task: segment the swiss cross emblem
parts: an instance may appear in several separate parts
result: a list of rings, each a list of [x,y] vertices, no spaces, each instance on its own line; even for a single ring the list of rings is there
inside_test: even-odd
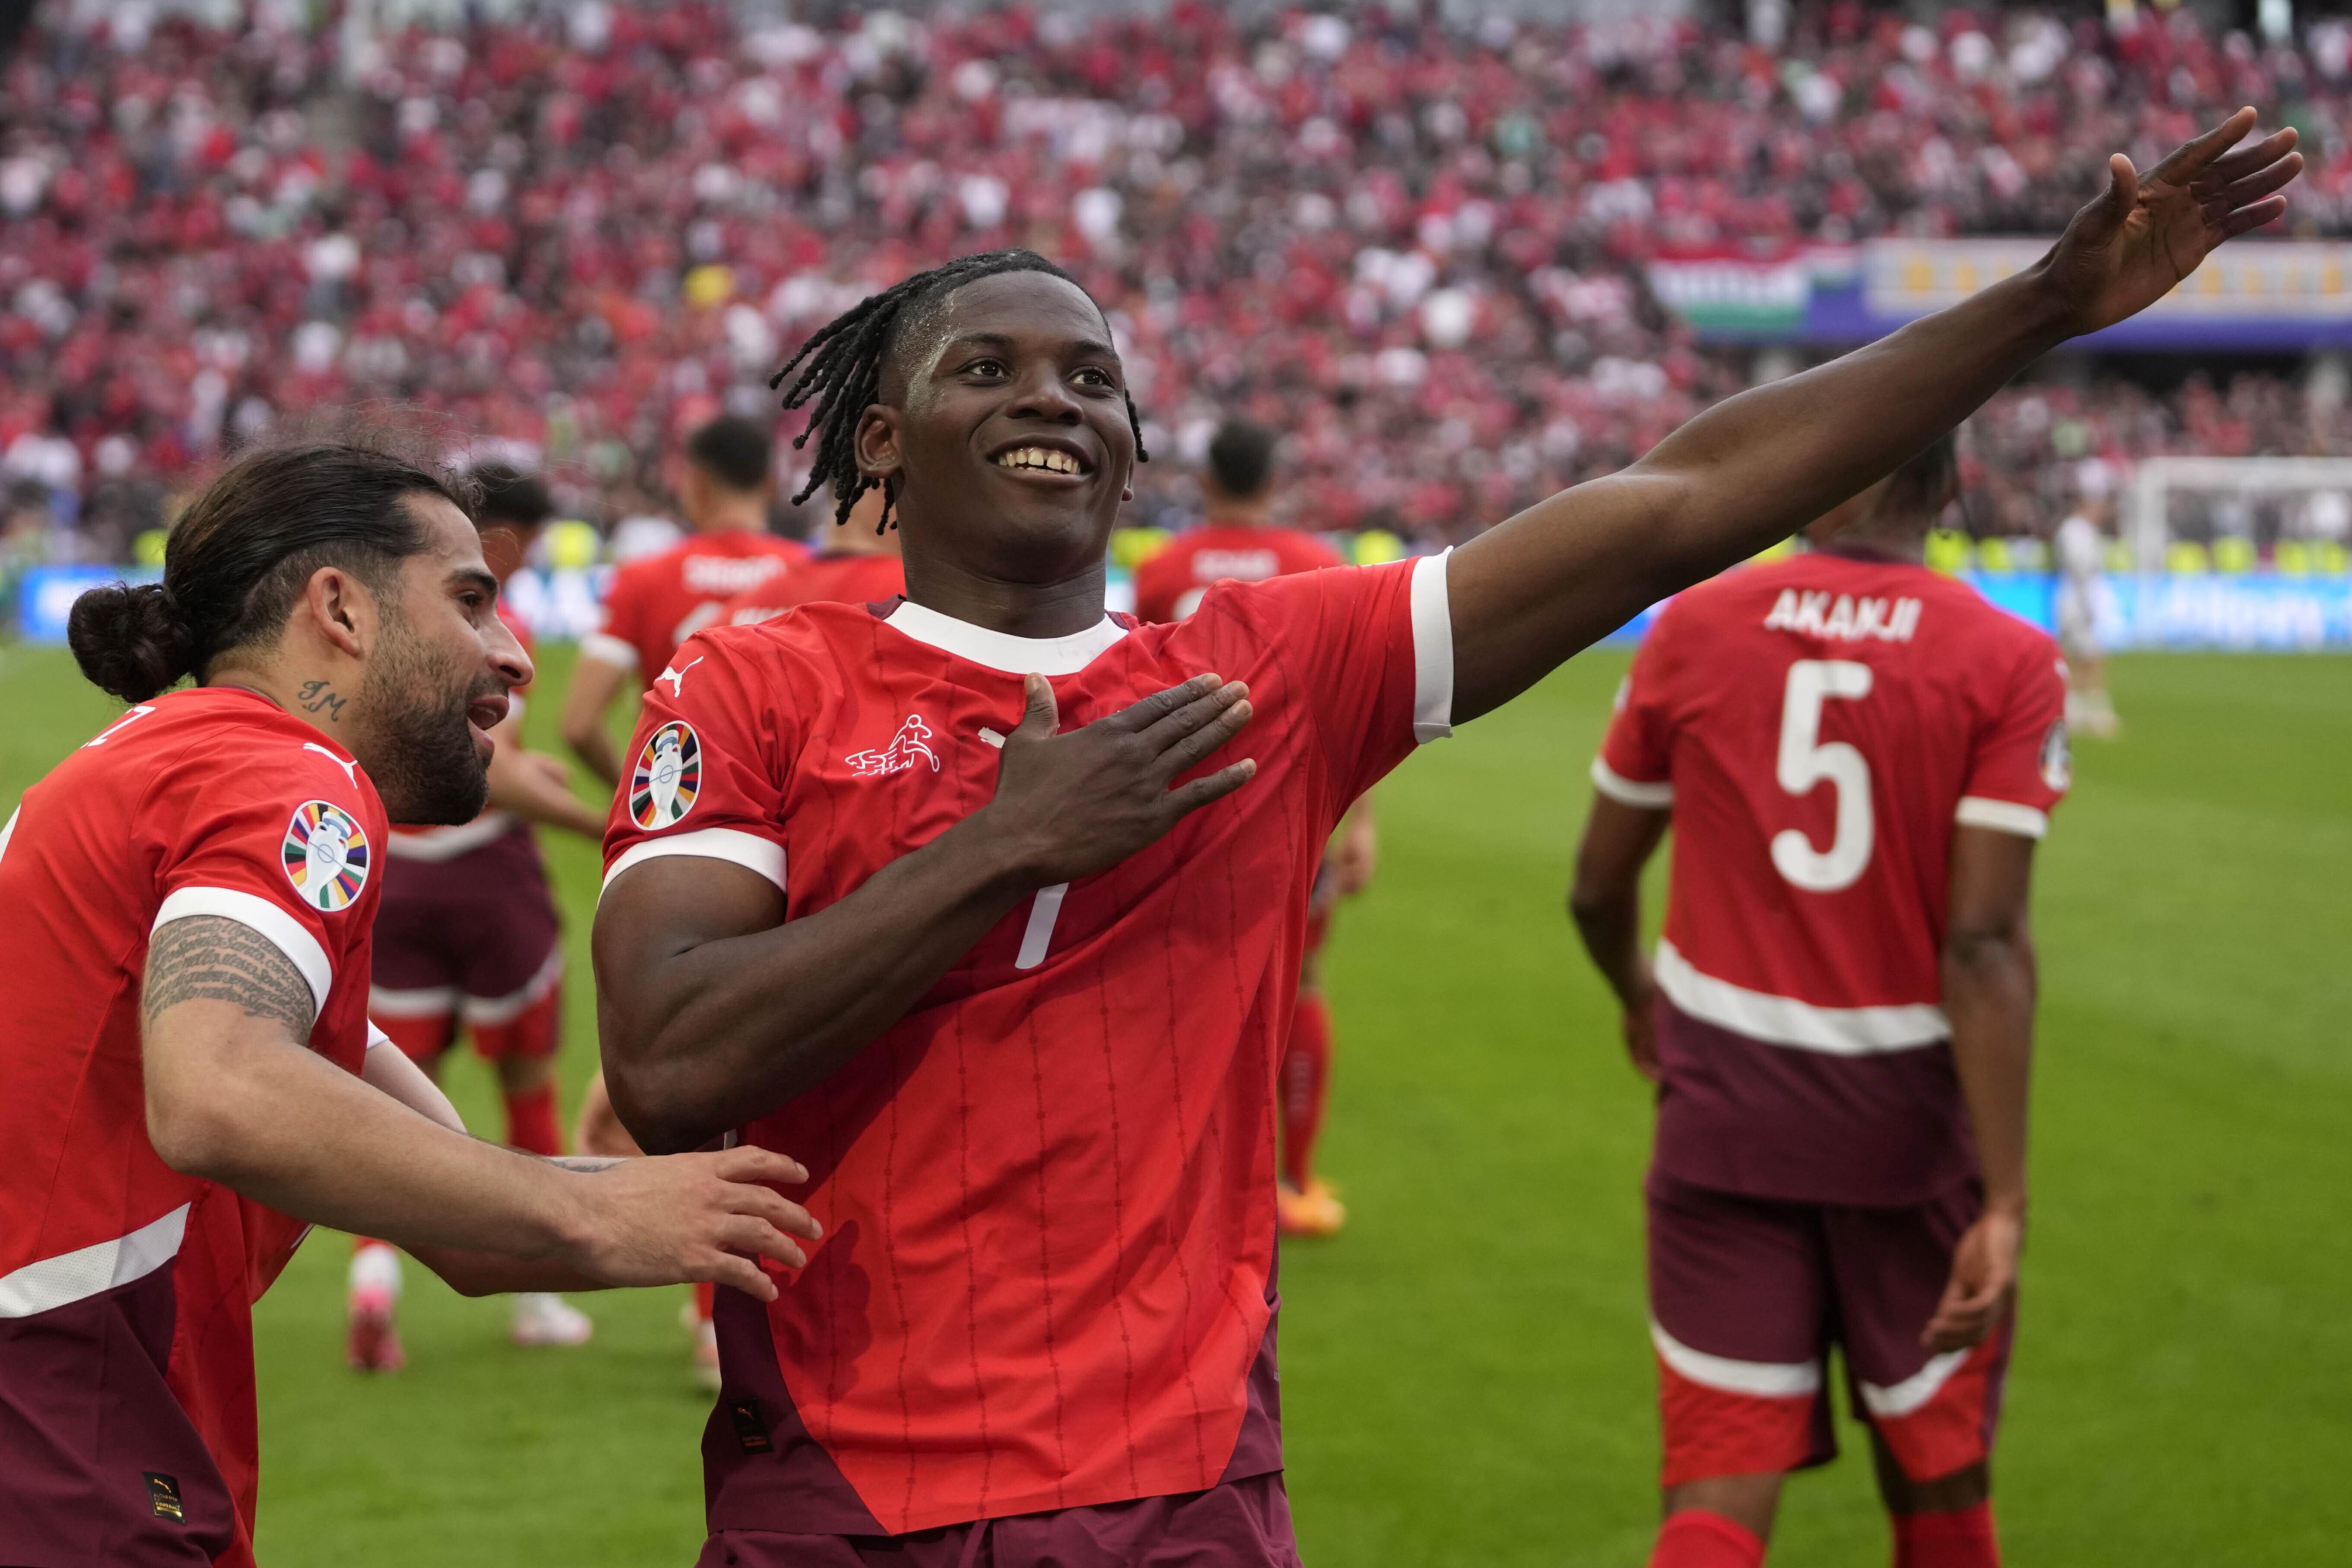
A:
[[[935,773],[941,767],[940,757],[926,743],[934,732],[919,715],[909,715],[887,746],[851,753],[844,759],[860,778],[884,777],[913,767],[919,758]]]

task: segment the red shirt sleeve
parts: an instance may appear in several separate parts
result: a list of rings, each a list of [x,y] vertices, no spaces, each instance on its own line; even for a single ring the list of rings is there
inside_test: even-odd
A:
[[[1625,805],[1650,809],[1668,809],[1675,800],[1671,772],[1672,723],[1667,676],[1671,664],[1676,621],[1670,614],[1658,618],[1643,642],[1616,696],[1612,716],[1591,774],[1599,792]]]
[[[688,639],[673,656],[667,674],[649,689],[633,742],[633,762],[609,820],[604,846],[606,884],[643,860],[668,854],[730,860],[785,887],[785,840],[781,820],[791,715],[786,684],[770,679],[752,628],[717,628]]]
[[[2047,831],[2047,815],[2071,785],[2071,752],[2064,721],[2065,683],[2056,646],[2038,637],[2011,668],[1997,707],[1981,724],[1972,744],[1968,776],[1956,814],[1958,822],[2038,837]]]
[[[1446,556],[1439,555],[1367,567],[1347,567],[1286,575],[1250,584],[1225,583],[1213,586],[1198,615],[1224,595],[1243,615],[1255,618],[1284,652],[1284,664],[1295,695],[1310,705],[1340,810],[1425,741],[1450,735],[1453,701],[1453,637],[1445,584]]]
[[[235,920],[264,935],[296,965],[311,989],[314,1019],[355,954],[361,960],[355,984],[366,985],[365,961],[386,827],[374,790],[323,746],[289,743],[257,755],[242,745],[232,758],[211,747],[197,748],[184,760],[195,778],[192,789],[169,792],[175,816],[158,868],[158,926],[181,918],[211,915]]]

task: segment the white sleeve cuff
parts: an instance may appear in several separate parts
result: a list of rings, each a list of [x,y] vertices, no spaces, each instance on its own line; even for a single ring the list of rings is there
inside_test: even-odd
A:
[[[313,1020],[322,1011],[333,982],[333,968],[324,950],[305,925],[278,904],[249,892],[215,887],[185,887],[172,893],[163,901],[150,932],[176,919],[204,916],[225,918],[245,925],[269,940],[298,968],[314,997]]]
[[[389,1036],[370,1019],[367,1025],[367,1049],[372,1050],[380,1046],[388,1046],[394,1043]]]
[[[639,670],[639,658],[635,647],[625,640],[599,630],[583,637],[579,645],[580,656],[627,671],[634,672]]]
[[[786,854],[782,846],[751,833],[730,828],[709,828],[638,842],[625,850],[606,871],[599,895],[626,870],[647,860],[668,856],[687,856],[719,859],[740,865],[771,880],[782,891],[785,888]]]
[[[2045,836],[2049,826],[2046,812],[2019,804],[1985,797],[1964,796],[1958,802],[1954,819],[1960,825],[1982,827],[2037,839]]]
[[[1602,757],[1596,756],[1591,767],[1591,781],[1601,794],[1629,806],[1650,809],[1668,809],[1674,805],[1675,790],[1672,781],[1646,782],[1627,779],[1610,767]]]
[[[1454,652],[1448,589],[1447,563],[1451,547],[1436,555],[1422,557],[1414,563],[1410,588],[1410,613],[1414,646],[1415,677],[1413,731],[1416,744],[1451,736],[1454,688]]]

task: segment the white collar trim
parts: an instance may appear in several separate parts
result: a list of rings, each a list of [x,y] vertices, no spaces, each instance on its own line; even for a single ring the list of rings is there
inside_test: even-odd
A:
[[[1127,635],[1127,630],[1107,615],[1098,625],[1081,632],[1055,638],[1032,638],[1005,634],[959,620],[911,602],[902,602],[886,620],[886,624],[912,639],[1003,673],[1020,675],[1034,672],[1052,677],[1076,674]]]

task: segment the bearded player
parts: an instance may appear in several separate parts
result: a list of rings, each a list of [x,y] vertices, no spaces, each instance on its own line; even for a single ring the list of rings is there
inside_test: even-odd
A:
[[[1829,1344],[1841,1345],[1857,1412],[1866,1418],[1902,1568],[1988,1568],[1996,1562],[1986,1464],[2007,1362],[2025,1195],[2023,1129],[2035,981],[2026,909],[2032,850],[2068,782],[2064,665],[2050,637],[1924,564],[1926,537],[1956,492],[1948,437],[1805,531],[1814,552],[1727,574],[1676,597],[1643,641],[1601,752],[1570,906],[1586,947],[1621,999],[1635,1065],[1661,1087],[1648,1195],[1652,1330],[1662,1384],[1666,1520],[1652,1563],[1661,1568],[1761,1562],[1783,1474],[1835,1454],[1824,1368]],[[1670,825],[1677,835],[1665,926],[1653,963],[1638,946],[1641,870]]]
[[[495,749],[488,769],[489,808],[471,823],[429,827],[394,826],[384,843],[383,889],[376,922],[369,1016],[431,1078],[462,1028],[498,1075],[509,1147],[549,1158],[562,1153],[553,1060],[562,1041],[562,951],[555,903],[531,825],[545,824],[600,837],[603,816],[570,793],[562,763],[521,747],[524,688],[510,692],[509,712],[491,732]],[[554,510],[543,481],[506,465],[491,463],[469,472],[483,555],[502,590]],[[403,1280],[397,1253],[380,1239],[358,1238],[350,1271],[346,1360],[362,1371],[396,1371],[405,1361],[394,1320]],[[578,1345],[593,1332],[588,1316],[550,1292],[520,1292],[513,1297],[512,1339],[522,1345]],[[528,654],[529,630],[500,601],[499,615]]]
[[[329,443],[249,457],[206,487],[173,531],[161,584],[95,589],[73,606],[68,637],[84,674],[132,706],[30,789],[0,834],[0,942],[16,978],[0,1026],[0,1563],[250,1565],[258,1461],[250,1308],[313,1222],[394,1239],[467,1294],[725,1278],[759,1297],[773,1289],[744,1253],[800,1259],[791,1236],[819,1231],[770,1187],[804,1175],[782,1155],[750,1149],[582,1172],[468,1139],[445,1097],[366,1021],[371,942],[388,822],[463,824],[483,808],[490,735],[530,664],[494,613],[496,585],[455,487],[433,473],[363,447]]]
[[[1138,616],[1144,621],[1174,621],[1192,614],[1210,587],[1221,581],[1259,582],[1274,576],[1342,565],[1341,558],[1323,541],[1305,531],[1277,526],[1273,520],[1275,433],[1248,420],[1228,420],[1211,438],[1201,479],[1205,520],[1139,565],[1136,576]],[[1368,794],[1350,809],[1310,891],[1304,958],[1297,995],[1276,1079],[1282,1164],[1276,1184],[1277,1226],[1285,1235],[1328,1237],[1343,1226],[1347,1212],[1331,1185],[1317,1175],[1313,1162],[1328,1094],[1332,1040],[1329,1012],[1320,982],[1321,956],[1336,904],[1368,886],[1377,849],[1371,796]]]
[[[843,500],[878,482],[904,532],[908,598],[896,605],[823,605],[690,638],[642,716],[635,753],[675,738],[693,788],[616,803],[594,940],[607,1079],[620,1116],[647,1149],[693,1148],[713,1138],[805,1149],[828,1238],[768,1303],[721,1292],[722,1391],[704,1443],[711,1564],[1294,1561],[1274,1383],[1275,1070],[1296,991],[1309,885],[1345,808],[1415,746],[1503,703],[1643,605],[1754,553],[1906,463],[2043,350],[2158,300],[2214,245],[2283,211],[2293,132],[2224,156],[2252,125],[2250,109],[2140,180],[2126,160],[2042,262],[1866,350],[1717,405],[1628,469],[1543,502],[1445,556],[1213,586],[1184,622],[1150,626],[1104,614],[1105,548],[1141,445],[1106,319],[1077,284],[1026,251],[969,258],[885,289],[822,331],[793,365],[787,405],[816,399],[817,477]]]
[[[767,532],[769,503],[773,494],[772,437],[763,426],[736,416],[723,416],[694,429],[686,442],[679,502],[693,532],[673,548],[616,568],[604,601],[601,629],[583,639],[560,720],[560,733],[582,762],[610,787],[621,784],[620,765],[604,726],[605,714],[622,692],[646,689],[659,679],[675,648],[692,633],[719,621],[729,599],[784,577],[808,556],[803,545]]]

